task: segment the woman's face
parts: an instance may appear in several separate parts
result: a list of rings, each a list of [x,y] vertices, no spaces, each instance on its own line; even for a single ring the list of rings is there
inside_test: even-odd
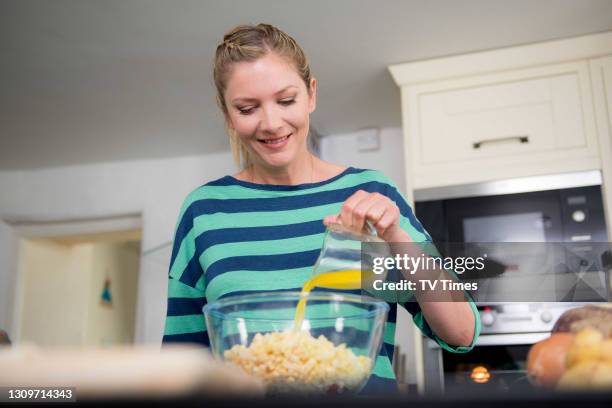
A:
[[[268,167],[286,167],[302,155],[307,154],[306,140],[309,127],[309,114],[314,111],[316,103],[316,81],[312,78],[310,94],[295,68],[284,58],[271,52],[263,57],[251,62],[241,62],[234,65],[227,84],[225,95],[228,123],[249,150],[253,162]]]

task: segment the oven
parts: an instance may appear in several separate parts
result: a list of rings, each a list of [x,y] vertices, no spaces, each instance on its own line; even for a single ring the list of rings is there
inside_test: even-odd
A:
[[[601,190],[601,173],[596,171],[559,175],[524,178],[486,183],[415,191],[415,210],[417,217],[430,234],[443,256],[450,243],[540,243],[544,245],[556,243],[570,243],[598,262],[585,264],[584,257],[570,253],[564,254],[566,268],[572,270],[582,269],[592,276],[606,277],[601,286],[606,290],[605,299],[609,299],[610,281],[609,275],[610,257]],[[480,337],[473,351],[466,354],[455,354],[444,351],[433,341],[426,339],[423,346],[425,392],[441,392],[455,387],[494,388],[498,390],[510,390],[515,386],[524,386],[527,381],[526,370],[527,353],[532,344],[547,337],[557,319],[564,311],[601,298],[586,292],[575,292],[571,301],[512,301],[508,299],[490,302],[477,302],[482,324]],[[520,269],[524,275],[538,272],[529,268],[529,253],[520,251],[510,255],[512,268],[505,267],[505,275]],[[528,245],[536,249],[538,244]]]

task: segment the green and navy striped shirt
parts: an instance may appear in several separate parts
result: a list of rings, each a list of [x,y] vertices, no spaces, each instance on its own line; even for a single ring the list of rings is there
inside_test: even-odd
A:
[[[178,220],[172,254],[169,276],[167,315],[163,342],[193,342],[210,345],[201,308],[207,303],[227,296],[262,291],[276,291],[299,290],[310,277],[323,243],[325,228],[322,221],[324,217],[339,213],[343,202],[358,190],[383,194],[395,202],[401,211],[400,225],[415,242],[430,242],[431,238],[414,215],[412,210],[394,183],[380,172],[349,167],[339,175],[321,182],[288,186],[256,184],[226,176],[201,186],[189,194],[182,207]],[[395,389],[395,379],[391,363],[393,357],[397,304],[389,303],[390,310],[384,334],[384,344],[376,361],[372,377],[363,392],[384,392]],[[466,352],[472,347],[453,347],[438,338],[426,322],[417,303],[413,300],[402,304],[412,315],[413,320],[423,333],[438,342],[444,349],[454,352]],[[478,316],[475,306],[471,303],[476,319],[475,341],[479,331]]]

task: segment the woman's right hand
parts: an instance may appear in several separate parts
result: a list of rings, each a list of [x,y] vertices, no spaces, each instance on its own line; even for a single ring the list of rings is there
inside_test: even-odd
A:
[[[362,190],[358,190],[343,203],[340,214],[325,217],[323,221],[325,225],[332,223],[339,223],[348,228],[362,232],[368,220],[376,230],[377,235],[382,239],[388,242],[409,242],[411,240],[407,233],[399,227],[400,211],[397,205],[390,199],[386,196],[379,193],[370,193]]]

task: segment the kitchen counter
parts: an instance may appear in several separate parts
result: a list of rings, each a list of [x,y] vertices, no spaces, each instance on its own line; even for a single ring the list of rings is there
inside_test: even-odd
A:
[[[486,391],[475,393],[448,393],[444,396],[428,397],[421,397],[414,395],[407,395],[391,398],[358,397],[354,398],[340,397],[333,397],[313,399],[301,397],[289,398],[280,398],[242,399],[238,398],[216,399],[194,396],[186,396],[182,398],[164,399],[134,398],[119,400],[110,399],[100,400],[78,400],[82,404],[92,406],[108,406],[126,402],[131,405],[199,407],[244,407],[263,406],[273,408],[288,407],[317,407],[350,406],[354,408],[379,407],[383,408],[402,407],[421,407],[425,408],[446,407],[458,408],[493,407],[509,407],[524,408],[528,406],[549,407],[553,408],[568,407],[574,408],[593,407],[609,408],[612,404],[612,393],[565,393],[547,392],[527,388],[510,394]]]

